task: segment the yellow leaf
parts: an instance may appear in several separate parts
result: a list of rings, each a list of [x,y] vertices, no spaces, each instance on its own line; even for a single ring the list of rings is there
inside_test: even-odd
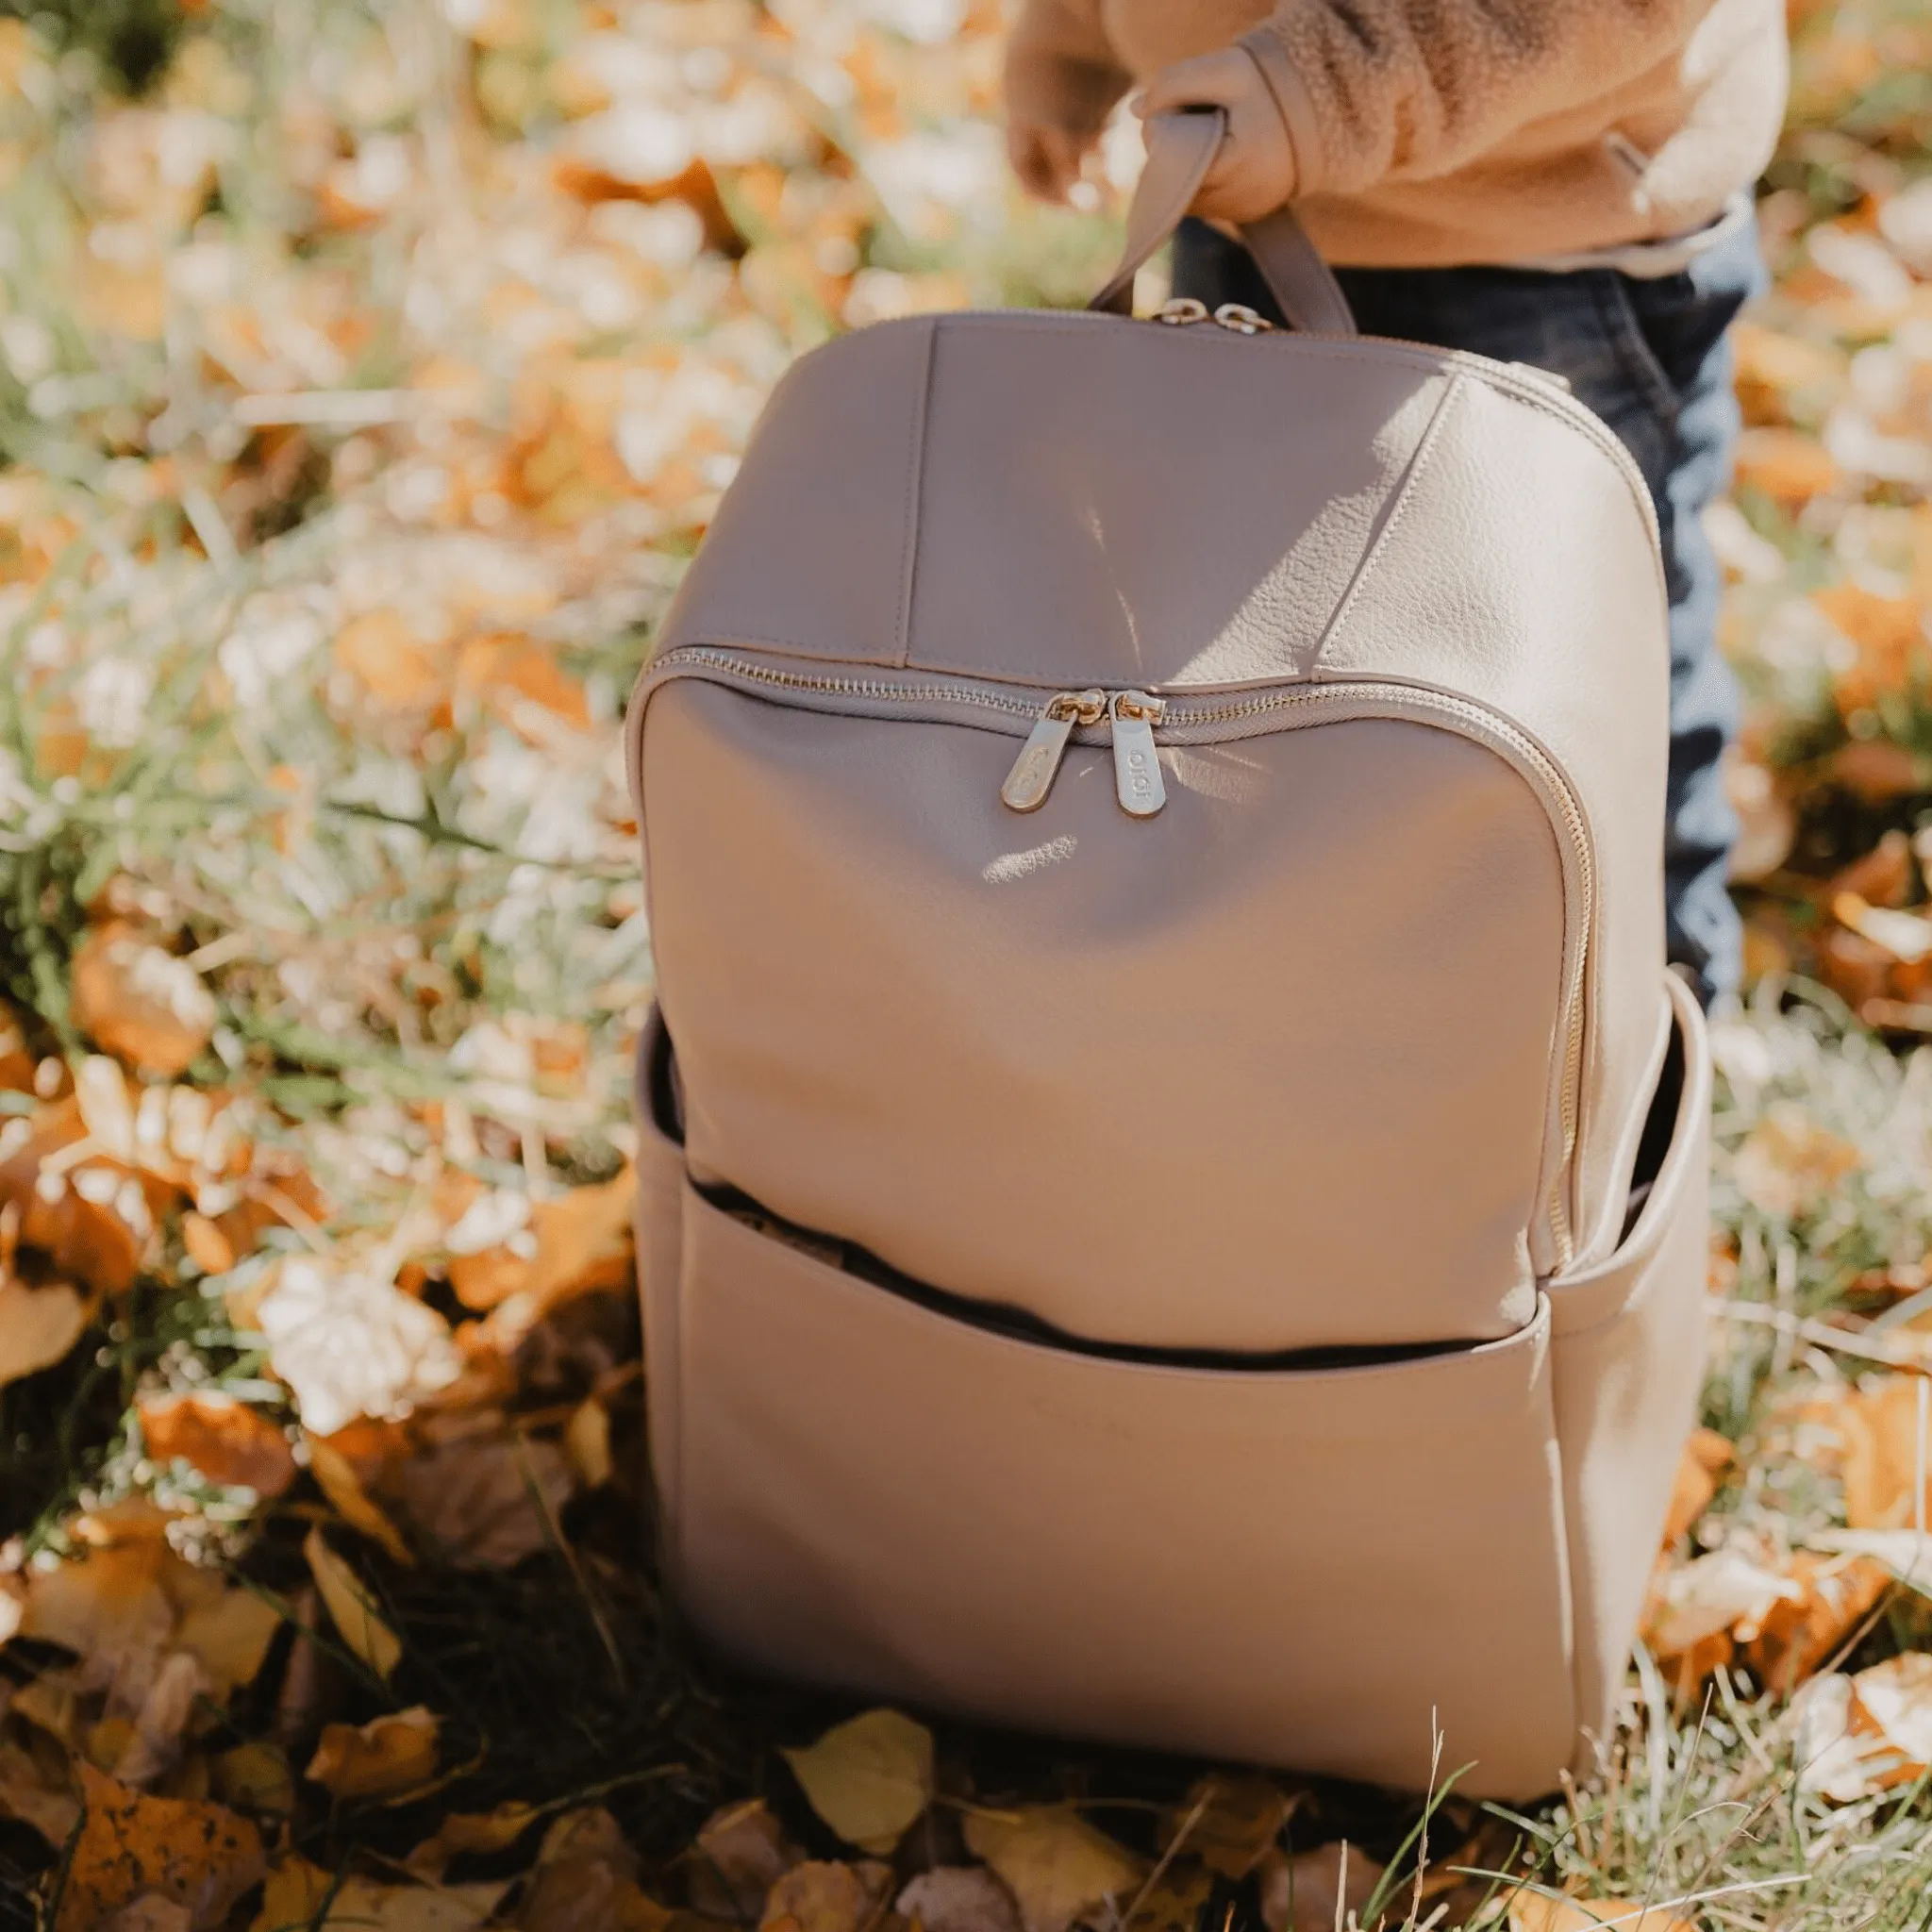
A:
[[[319,1529],[311,1529],[304,1543],[304,1555],[338,1634],[352,1652],[386,1681],[401,1657],[401,1641],[377,1611],[374,1600],[348,1564],[327,1546]]]
[[[878,1707],[828,1730],[811,1746],[783,1753],[813,1809],[845,1841],[870,1852],[888,1855],[932,1800],[934,1769],[932,1738],[925,1727],[891,1709]]]
[[[92,1315],[92,1304],[71,1286],[58,1282],[34,1287],[10,1276],[0,1276],[0,1388],[62,1361],[87,1328]]]
[[[1106,1901],[1130,1897],[1143,1875],[1142,1862],[1070,1810],[1058,1807],[1032,1807],[1008,1814],[983,1813],[968,1816],[964,1827],[967,1845],[1005,1881],[1018,1903],[1026,1932],[1064,1932],[1082,1912]]]
[[[450,1886],[392,1885],[353,1875],[338,1884],[327,1873],[294,1855],[286,1855],[269,1875],[260,1907],[251,1924],[250,1932],[475,1932],[489,1922],[508,1885],[497,1881]]]
[[[324,1494],[347,1524],[380,1543],[391,1557],[407,1566],[414,1560],[397,1527],[368,1494],[348,1457],[325,1439],[311,1435],[308,1440],[309,1466]]]
[[[440,1722],[428,1708],[419,1706],[379,1717],[359,1727],[339,1723],[326,1725],[304,1774],[338,1799],[386,1796],[425,1785],[436,1775]]]
[[[573,1413],[564,1430],[563,1442],[568,1457],[588,1489],[597,1489],[609,1480],[613,1468],[610,1445],[610,1422],[608,1412],[594,1396],[587,1398]]]
[[[217,1804],[151,1797],[117,1782],[83,1760],[76,1765],[86,1813],[55,1923],[55,1932],[94,1932],[104,1919],[149,1892],[190,1908],[196,1928],[217,1926],[236,1901],[262,1876],[265,1863],[259,1835],[253,1824]]]
[[[223,1802],[245,1811],[287,1817],[294,1809],[295,1794],[293,1775],[284,1752],[273,1744],[252,1740],[217,1755],[210,1763],[214,1789]]]
[[[1217,1773],[1198,1781],[1162,1820],[1161,1845],[1164,1851],[1177,1843],[1181,1851],[1200,1858],[1208,1869],[1237,1881],[1246,1875],[1274,1842],[1292,1807],[1290,1800],[1273,1782],[1260,1776]]]
[[[183,1612],[174,1637],[175,1646],[196,1657],[206,1669],[216,1689],[225,1692],[251,1683],[259,1672],[281,1619],[274,1606],[242,1586],[235,1586],[188,1607]]]

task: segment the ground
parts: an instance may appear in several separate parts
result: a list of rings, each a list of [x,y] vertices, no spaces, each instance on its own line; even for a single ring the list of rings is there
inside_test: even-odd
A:
[[[1753,991],[1721,1026],[1712,1374],[1605,1777],[1524,1815],[988,1736],[736,1681],[691,1651],[653,1591],[627,1235],[627,1068],[651,974],[616,721],[662,609],[775,375],[833,329],[922,307],[1079,299],[1108,257],[1108,210],[1029,211],[1001,178],[991,0],[68,0],[0,35],[0,1927],[525,1926],[997,1932],[1223,1925],[1635,1924],[1905,1932],[1932,1887],[1932,1617],[1920,1594],[1932,1358],[1932,17],[1905,0],[1793,0],[1798,85],[1762,212],[1778,288],[1739,334],[1747,429],[1735,498],[1714,519],[1749,718],[1737,772]]]

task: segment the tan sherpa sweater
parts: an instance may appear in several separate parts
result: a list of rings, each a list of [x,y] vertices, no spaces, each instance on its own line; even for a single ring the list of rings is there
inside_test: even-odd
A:
[[[1027,0],[1008,52],[1008,99],[1014,114],[1089,134],[1129,87],[1172,62],[1240,42],[1258,60],[1291,137],[1296,176],[1289,197],[1329,260],[1366,266],[1506,263],[1681,235],[1709,221],[1767,162],[1781,121],[1788,69],[1783,0]]]

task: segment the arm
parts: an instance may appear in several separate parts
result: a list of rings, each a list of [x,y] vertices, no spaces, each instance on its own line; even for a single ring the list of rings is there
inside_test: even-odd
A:
[[[1110,109],[1126,91],[1130,78],[1114,58],[1099,20],[1099,0],[1029,0],[1008,43],[1005,70],[1008,152],[1015,171],[1030,192],[1049,201],[1060,201],[1078,175],[1082,159],[1095,143]]]
[[[1281,0],[1272,17],[1231,49],[1176,64],[1155,77],[1141,103],[1143,113],[1207,100],[1229,108],[1232,135],[1196,210],[1229,219],[1251,219],[1297,196],[1314,192],[1358,192],[1386,180],[1431,178],[1453,171],[1529,123],[1609,92],[1670,57],[1714,0]],[[1269,159],[1241,154],[1244,123],[1253,140],[1274,142]]]

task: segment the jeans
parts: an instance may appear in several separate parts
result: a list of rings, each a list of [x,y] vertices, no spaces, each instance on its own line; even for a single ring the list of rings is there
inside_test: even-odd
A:
[[[1663,861],[1669,959],[1686,970],[1704,1003],[1736,991],[1741,974],[1741,926],[1724,882],[1737,824],[1724,789],[1719,762],[1736,726],[1738,693],[1716,640],[1723,575],[1702,525],[1702,510],[1725,488],[1740,419],[1732,390],[1728,325],[1764,280],[1755,228],[1748,225],[1674,275],[1644,281],[1605,268],[1560,274],[1492,267],[1337,270],[1361,331],[1526,362],[1568,378],[1574,394],[1616,432],[1633,456],[1656,503],[1670,604],[1671,730]],[[1190,219],[1176,235],[1173,291],[1208,303],[1241,302],[1278,322],[1280,313],[1245,250],[1202,223]]]

